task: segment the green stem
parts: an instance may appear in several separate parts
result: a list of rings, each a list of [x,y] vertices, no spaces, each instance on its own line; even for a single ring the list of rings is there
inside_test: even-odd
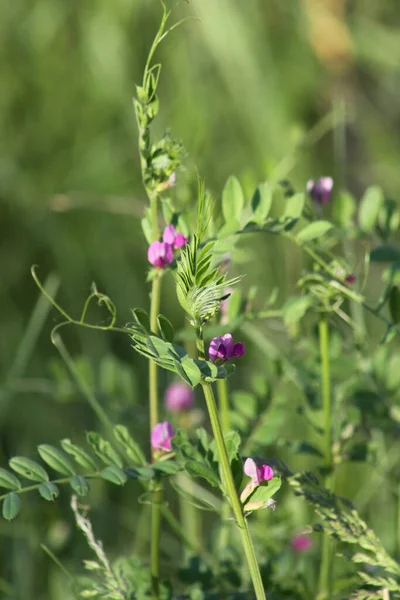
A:
[[[219,406],[219,412],[222,430],[226,433],[231,429],[230,423],[229,404],[228,387],[226,379],[219,379],[217,383],[218,398]]]
[[[247,522],[244,516],[241,504],[236,490],[221,426],[213,391],[211,384],[204,381],[202,386],[210,419],[211,425],[217,448],[222,475],[222,480],[225,491],[230,503],[235,520],[238,526],[241,537],[243,547],[255,592],[257,600],[266,600],[266,597],[254,548]],[[204,358],[204,343],[201,328],[197,329],[197,346],[200,358]]]
[[[161,521],[163,494],[162,486],[152,492],[152,508],[151,531],[151,587],[152,599],[159,599],[159,582],[160,560],[160,555],[159,551],[160,547],[161,529]]]
[[[154,361],[150,361],[149,368],[149,400],[150,422],[151,431],[159,421],[158,410],[158,369],[157,365]],[[157,316],[158,318],[160,303],[161,279],[157,274],[152,283],[151,299],[150,318],[150,328],[153,333],[157,333],[158,327]]]
[[[329,352],[329,332],[327,318],[323,314],[320,319],[319,326],[320,355],[321,359],[321,385],[323,412],[324,446],[324,451],[325,467],[327,470],[327,474],[325,478],[325,487],[333,492],[334,488],[334,479],[332,453],[332,424],[331,419],[332,415],[331,396],[330,361]],[[318,600],[328,600],[331,596],[332,566],[332,544],[330,538],[325,534],[322,543],[319,582],[319,587]]]
[[[217,390],[220,420],[222,429],[224,433],[230,430],[229,400],[227,380],[221,379],[217,383]],[[230,528],[229,526],[230,508],[229,504],[226,500],[222,505],[221,514],[221,522],[218,540],[218,548],[219,552],[222,552],[229,542],[229,532]]]

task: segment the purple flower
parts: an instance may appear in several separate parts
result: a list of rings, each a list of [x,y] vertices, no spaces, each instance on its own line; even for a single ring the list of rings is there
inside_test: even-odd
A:
[[[312,544],[312,541],[310,537],[306,535],[302,534],[294,535],[290,542],[292,550],[296,552],[302,552],[306,551],[311,548]]]
[[[307,190],[315,203],[320,206],[327,204],[329,202],[331,193],[333,186],[333,179],[330,177],[320,177],[316,182],[313,180],[309,180],[307,183]]]
[[[245,502],[247,498],[251,495],[255,488],[259,486],[262,482],[271,480],[274,476],[274,472],[272,468],[265,464],[258,465],[252,458],[247,458],[244,464],[244,473],[251,479],[246,486],[242,492],[241,497],[241,501]]]
[[[194,393],[191,387],[183,382],[173,382],[167,388],[165,394],[165,404],[168,410],[173,413],[181,413],[190,409],[194,401]]]
[[[188,243],[188,239],[181,233],[176,232],[174,225],[169,225],[164,229],[163,236],[163,242],[168,244],[176,249],[180,248]]]
[[[166,265],[172,263],[173,259],[173,250],[172,246],[164,242],[155,241],[148,247],[148,260],[154,267],[158,267],[164,269]]]
[[[151,445],[154,450],[171,451],[171,440],[175,434],[174,430],[172,426],[168,421],[164,421],[154,426],[151,433]]]
[[[223,336],[216,337],[211,340],[209,347],[209,357],[212,362],[223,362],[230,359],[243,356],[245,349],[244,345],[240,342],[234,344],[233,339],[231,334],[228,333]]]

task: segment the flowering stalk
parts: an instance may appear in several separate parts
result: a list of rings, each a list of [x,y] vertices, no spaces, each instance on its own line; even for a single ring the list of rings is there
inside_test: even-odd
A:
[[[244,516],[239,497],[236,490],[227,452],[217,408],[212,387],[210,383],[203,381],[202,387],[206,402],[212,429],[216,444],[221,468],[223,484],[232,509],[241,537],[243,547],[254,588],[257,600],[266,600],[266,597],[262,581],[261,576],[247,522]],[[198,355],[200,359],[205,359],[204,342],[201,327],[197,327],[196,331]]]
[[[326,315],[322,314],[319,324],[319,333],[321,364],[321,384],[323,407],[324,450],[325,466],[328,471],[325,480],[325,487],[333,492],[334,486],[334,479],[332,453],[332,428],[331,417],[332,413],[331,398],[330,364],[329,357],[329,330]],[[332,574],[332,546],[330,538],[324,534],[322,544],[322,551],[319,580],[319,589],[318,600],[330,599]]]

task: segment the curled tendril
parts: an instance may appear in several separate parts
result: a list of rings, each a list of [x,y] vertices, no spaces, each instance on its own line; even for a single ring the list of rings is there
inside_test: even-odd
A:
[[[34,280],[41,292],[53,306],[66,320],[58,324],[52,329],[51,336],[52,341],[57,347],[58,341],[58,337],[57,332],[61,327],[72,324],[92,329],[104,331],[115,331],[127,333],[126,328],[115,327],[117,312],[115,305],[108,296],[98,291],[94,282],[92,285],[91,293],[86,300],[82,312],[80,319],[75,319],[64,310],[46,290],[39,279],[37,273],[37,265],[31,266],[31,273]],[[90,304],[96,298],[98,306],[105,306],[110,316],[110,322],[106,325],[98,325],[90,323],[85,320]]]

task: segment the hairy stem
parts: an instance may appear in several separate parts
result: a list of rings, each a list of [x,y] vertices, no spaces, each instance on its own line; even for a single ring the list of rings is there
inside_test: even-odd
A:
[[[223,485],[231,506],[235,521],[239,529],[243,547],[254,588],[257,600],[265,600],[266,597],[257,561],[253,544],[248,527],[247,521],[244,516],[242,508],[235,485],[230,466],[222,429],[211,383],[203,382],[202,386],[207,406],[213,433],[217,447],[221,469]],[[201,328],[197,329],[197,346],[199,354],[199,358],[204,358],[204,343]]]
[[[330,361],[329,352],[329,330],[326,316],[322,314],[319,324],[319,334],[321,365],[321,386],[323,410],[324,450],[325,467],[327,471],[325,482],[325,487],[334,492],[334,479],[332,455],[332,424],[331,419],[332,415],[331,396]],[[328,600],[331,596],[332,568],[332,542],[328,536],[324,534],[322,543],[319,582],[319,587],[318,600]]]

